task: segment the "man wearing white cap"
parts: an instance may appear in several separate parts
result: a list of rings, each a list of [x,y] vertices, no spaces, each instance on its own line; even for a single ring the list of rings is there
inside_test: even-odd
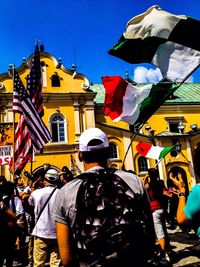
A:
[[[50,266],[56,267],[57,266],[61,266],[61,260],[59,255],[56,237],[56,232],[55,221],[52,215],[52,211],[54,207],[55,196],[59,190],[56,185],[59,179],[58,172],[54,169],[49,169],[46,173],[44,179],[45,187],[36,190],[32,192],[28,200],[29,205],[34,206],[35,224],[32,234],[34,237],[34,249],[33,253],[34,267],[40,266],[41,267],[45,266],[47,258],[48,252],[50,252]]]
[[[143,262],[143,258],[138,256],[140,262],[133,265],[134,257],[130,263],[127,256],[120,252],[115,253],[111,250],[107,249],[108,254],[100,254],[108,244],[105,236],[109,229],[113,227],[111,224],[107,224],[107,229],[102,221],[113,222],[118,218],[118,214],[114,214],[116,210],[120,211],[120,217],[122,214],[123,223],[129,227],[130,215],[128,220],[124,217],[125,211],[123,203],[127,201],[127,195],[131,199],[137,195],[141,197],[137,209],[143,210],[143,206],[142,201],[147,203],[146,209],[147,209],[152,232],[153,232],[153,225],[147,194],[141,181],[135,174],[120,170],[112,171],[107,168],[107,160],[109,156],[109,142],[107,137],[103,131],[97,128],[89,128],[81,134],[79,142],[79,149],[78,156],[80,161],[83,162],[85,172],[68,183],[60,189],[56,197],[54,214],[56,222],[57,237],[60,254],[63,266],[76,266],[77,261],[79,267],[87,267],[92,266],[97,267],[104,267],[133,266],[144,267]],[[87,248],[87,242],[84,243],[92,234],[95,238],[96,232],[100,241],[94,238],[96,243]],[[133,253],[132,248],[128,245],[126,251]],[[116,234],[113,235],[115,239],[119,233],[121,238],[121,230]],[[114,206],[112,199],[117,202],[117,209]],[[130,210],[132,203],[128,205],[126,210]],[[95,229],[101,229],[100,235]],[[123,225],[119,224],[120,229],[124,229]],[[80,243],[76,236],[81,237]],[[82,219],[88,213],[89,217]],[[97,253],[101,257],[95,258]],[[116,238],[116,243],[121,241]],[[123,208],[122,213],[120,207],[122,206]],[[119,244],[118,248],[123,247]]]

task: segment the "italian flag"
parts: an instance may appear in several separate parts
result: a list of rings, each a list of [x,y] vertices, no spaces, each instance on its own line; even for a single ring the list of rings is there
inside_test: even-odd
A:
[[[146,12],[134,17],[128,21],[125,31],[117,43],[110,49],[108,53],[130,63],[136,64],[139,63],[150,63],[160,68],[163,77],[177,82],[184,80],[191,71],[197,68],[200,63],[200,42],[198,41],[200,34],[200,21],[183,15],[175,15],[163,10],[158,6],[151,6]]]
[[[171,94],[175,91],[177,87],[173,85],[169,82],[165,83],[153,84],[149,84],[142,87],[138,87],[127,82],[128,81],[119,76],[103,76],[102,80],[105,90],[105,100],[103,109],[104,113],[110,117],[115,123],[121,120],[126,122],[136,128],[138,128],[148,120],[151,116],[169,96]]]
[[[166,156],[174,147],[174,146],[163,147],[155,146],[152,145],[148,143],[143,142],[139,142],[136,147],[137,152],[141,155],[145,157],[150,158],[157,160],[160,160]]]

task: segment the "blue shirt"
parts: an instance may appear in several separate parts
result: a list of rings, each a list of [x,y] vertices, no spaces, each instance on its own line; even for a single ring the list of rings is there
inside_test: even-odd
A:
[[[189,194],[186,204],[185,209],[184,207],[184,212],[186,216],[192,223],[195,227],[196,228],[196,232],[199,238],[200,238],[200,184],[196,184],[192,189]]]

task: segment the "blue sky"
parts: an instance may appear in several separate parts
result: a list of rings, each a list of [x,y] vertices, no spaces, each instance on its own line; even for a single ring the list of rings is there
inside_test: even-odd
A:
[[[87,76],[90,82],[97,83],[101,83],[101,77],[107,75],[119,75],[124,77],[127,70],[131,78],[134,78],[134,71],[138,71],[138,65],[129,64],[106,53],[118,40],[121,35],[125,30],[126,23],[131,18],[146,11],[149,7],[156,4],[165,10],[178,15],[188,15],[200,20],[200,0],[160,0],[155,1],[147,0],[98,0],[14,0],[0,0],[0,6],[1,13],[0,34],[1,38],[0,45],[0,73],[7,72],[9,64],[13,63],[18,67],[21,65],[23,57],[27,58],[33,53],[36,39],[39,39],[39,44],[45,45],[45,50],[53,55],[57,58],[61,57],[64,67],[71,69],[72,64],[76,64],[79,72]],[[200,82],[200,72],[199,69],[193,74],[193,81]],[[146,74],[150,76],[153,72],[145,69]],[[145,65],[149,69],[154,67],[150,65]]]

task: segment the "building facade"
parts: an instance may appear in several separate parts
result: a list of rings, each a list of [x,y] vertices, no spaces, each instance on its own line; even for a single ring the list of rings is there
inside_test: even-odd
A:
[[[79,138],[82,131],[90,127],[99,127],[108,134],[110,146],[110,153],[109,166],[119,168],[135,171],[143,180],[146,175],[148,168],[158,167],[160,178],[166,181],[170,170],[174,168],[182,172],[190,189],[195,182],[192,157],[195,145],[199,142],[200,132],[198,126],[200,126],[200,84],[196,83],[186,83],[181,85],[175,92],[168,101],[164,103],[142,128],[137,135],[131,131],[129,125],[124,122],[113,123],[103,112],[103,105],[105,96],[105,92],[102,84],[91,84],[88,78],[84,75],[77,72],[75,67],[68,69],[63,65],[61,59],[57,59],[52,55],[44,51],[40,54],[42,70],[43,95],[44,115],[43,120],[51,133],[52,138],[50,142],[46,144],[42,152],[34,155],[33,161],[28,163],[24,170],[30,172],[38,176],[44,173],[50,166],[59,170],[65,165],[72,170],[75,175],[83,171],[83,166],[78,160],[78,148]],[[14,118],[12,110],[13,79],[9,69],[7,73],[0,74],[0,118],[1,146],[13,145],[14,129],[19,118]],[[155,160],[142,157],[137,153],[136,146],[139,141],[147,142],[154,145],[163,146],[176,145],[176,150],[171,151],[164,159],[159,162],[155,162]],[[30,65],[32,56],[27,61],[24,59],[21,65],[17,70],[23,83],[26,87],[26,78],[30,71]],[[1,163],[0,168],[1,175],[5,175],[6,178],[12,180],[13,177],[9,170],[9,165]]]

